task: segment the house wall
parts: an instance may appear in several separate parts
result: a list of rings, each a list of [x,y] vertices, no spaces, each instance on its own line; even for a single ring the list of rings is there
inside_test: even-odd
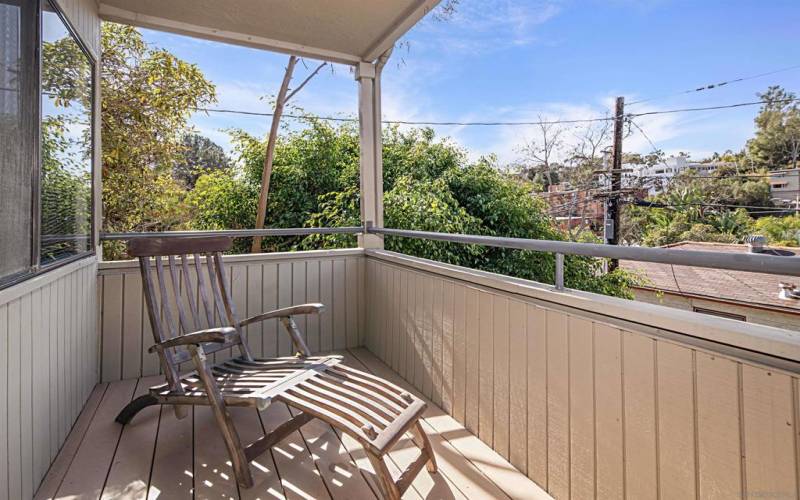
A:
[[[694,307],[735,314],[745,317],[747,322],[787,329],[796,331],[800,331],[800,311],[796,314],[790,314],[777,311],[747,306],[678,295],[669,293],[659,294],[651,290],[635,289],[635,300],[692,311]]]
[[[800,350],[792,332],[576,291],[557,293],[547,286],[386,252],[367,251],[367,291],[366,346],[413,385],[556,498],[736,498],[745,497],[794,498],[798,492],[798,363],[778,359],[775,354],[798,361]],[[730,347],[747,344],[748,351]]]
[[[240,319],[278,308],[308,302],[321,302],[328,307],[322,314],[295,318],[311,350],[316,352],[360,346],[363,329],[364,307],[364,250],[338,250],[225,256],[224,260],[232,285],[233,298]],[[161,370],[157,356],[146,351],[154,342],[146,310],[138,261],[101,262],[97,279],[102,346],[101,374],[103,382],[158,374]],[[254,356],[263,357],[292,354],[290,339],[276,319],[261,323],[247,326],[243,332]],[[224,359],[231,354],[227,351],[213,354],[215,362]]]
[[[97,257],[91,256],[45,273],[0,291],[0,366],[3,370],[0,388],[0,499],[31,498],[66,437],[92,389],[98,380],[98,340],[96,324],[96,285]],[[66,16],[95,55],[99,44],[99,21],[96,4],[91,0],[58,0]],[[95,147],[99,150],[99,133]]]

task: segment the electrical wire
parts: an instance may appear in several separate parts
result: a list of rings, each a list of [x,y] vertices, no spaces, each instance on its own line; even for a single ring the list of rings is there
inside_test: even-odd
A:
[[[710,90],[734,83],[737,83],[749,80],[797,69],[800,69],[800,64],[771,71],[748,76],[731,79],[718,83],[709,84],[699,87],[669,94],[666,94],[638,100],[627,103],[628,107],[634,105],[655,100]]]
[[[461,122],[457,121],[423,121],[401,120],[383,120],[382,123],[389,124],[423,126],[523,126],[585,123],[611,121],[615,120],[615,117],[606,116],[582,119],[562,120],[510,121]],[[714,106],[665,110],[626,114],[624,118],[629,119],[646,116],[687,112],[694,112],[727,109],[772,103],[784,103],[800,101],[800,98],[789,98],[785,99],[768,101],[764,100]],[[282,114],[284,118],[303,120],[319,120],[339,122],[358,122],[357,118],[323,116],[317,115],[306,115]],[[216,108],[194,108],[195,110],[210,113],[222,113],[269,117],[273,116],[273,113],[257,112]]]

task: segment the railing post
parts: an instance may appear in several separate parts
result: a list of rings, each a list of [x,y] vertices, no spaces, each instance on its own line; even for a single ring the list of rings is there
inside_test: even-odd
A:
[[[356,77],[359,87],[360,160],[360,206],[361,218],[362,222],[371,221],[378,227],[382,227],[382,210],[383,188],[381,157],[381,128],[379,96],[379,70],[374,63],[362,62],[356,68]],[[383,248],[383,239],[381,235],[364,233],[358,237],[358,243],[360,248]]]
[[[564,291],[564,254],[560,253],[555,253],[555,289],[559,291]]]

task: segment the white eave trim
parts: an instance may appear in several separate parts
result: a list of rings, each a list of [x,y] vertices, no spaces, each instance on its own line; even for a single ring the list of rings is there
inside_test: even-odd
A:
[[[441,0],[419,0],[407,10],[380,36],[372,43],[363,57],[364,61],[371,62],[375,60],[392,47],[396,42],[400,38],[406,33],[429,12],[439,4]]]
[[[302,45],[289,42],[211,28],[138,13],[106,5],[101,3],[99,7],[99,16],[103,20],[191,36],[201,38],[290,54],[343,64],[353,65],[363,60],[358,56],[330,50]]]

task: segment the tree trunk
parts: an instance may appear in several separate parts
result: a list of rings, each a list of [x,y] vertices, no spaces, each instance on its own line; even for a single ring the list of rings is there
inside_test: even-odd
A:
[[[274,151],[282,115],[286,101],[286,96],[295,66],[298,60],[296,56],[291,56],[288,63],[282,83],[277,96],[265,154],[263,171],[256,223],[255,229],[263,229],[265,223],[266,211],[271,175],[273,164]],[[261,248],[262,236],[255,236],[251,248],[251,253],[261,253]]]

